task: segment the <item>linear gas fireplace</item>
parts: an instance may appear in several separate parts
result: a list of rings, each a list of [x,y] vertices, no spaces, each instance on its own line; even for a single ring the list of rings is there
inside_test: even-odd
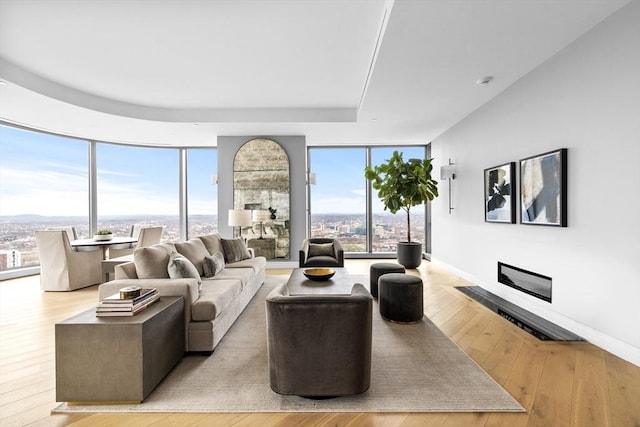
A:
[[[506,285],[548,302],[552,303],[552,278],[533,272],[498,262],[498,282],[502,283]]]
[[[457,289],[495,312],[505,319],[541,340],[575,341],[579,341],[583,339],[575,334],[490,292],[479,286],[464,286]],[[498,281],[506,285],[551,303],[552,298],[552,278],[502,263],[498,261]]]

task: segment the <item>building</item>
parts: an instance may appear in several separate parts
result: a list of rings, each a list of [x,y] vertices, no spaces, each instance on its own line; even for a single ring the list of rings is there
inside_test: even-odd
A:
[[[0,269],[7,269],[11,268],[20,267],[22,264],[21,254],[20,251],[14,250],[2,250],[0,253]]]

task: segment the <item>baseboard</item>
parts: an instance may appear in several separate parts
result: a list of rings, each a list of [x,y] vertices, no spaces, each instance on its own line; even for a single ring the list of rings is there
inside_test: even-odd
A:
[[[546,309],[527,300],[528,296],[524,295],[516,295],[517,291],[507,288],[504,292],[497,295],[521,307],[582,337],[589,342],[635,365],[640,367],[640,349],[634,346],[603,333],[589,326],[583,324],[552,310]],[[479,280],[473,275],[443,261],[433,256],[431,262],[466,280],[491,292],[495,291],[491,286]]]

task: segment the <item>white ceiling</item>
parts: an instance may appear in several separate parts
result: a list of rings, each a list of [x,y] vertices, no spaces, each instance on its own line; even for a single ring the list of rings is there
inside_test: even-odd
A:
[[[215,146],[217,135],[306,135],[308,145],[426,143],[465,117],[631,0],[316,0],[0,0],[0,80],[0,120],[73,136],[128,143],[191,146]],[[474,83],[483,76],[495,77],[489,85],[481,86]]]

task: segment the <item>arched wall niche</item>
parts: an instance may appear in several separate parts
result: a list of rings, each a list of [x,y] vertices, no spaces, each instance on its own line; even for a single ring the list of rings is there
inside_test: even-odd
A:
[[[238,149],[234,158],[233,167],[233,189],[234,209],[252,210],[253,226],[242,227],[242,236],[246,239],[248,247],[253,248],[257,256],[264,256],[268,259],[290,259],[290,166],[289,157],[284,149],[275,141],[263,138],[257,138],[247,142]]]

